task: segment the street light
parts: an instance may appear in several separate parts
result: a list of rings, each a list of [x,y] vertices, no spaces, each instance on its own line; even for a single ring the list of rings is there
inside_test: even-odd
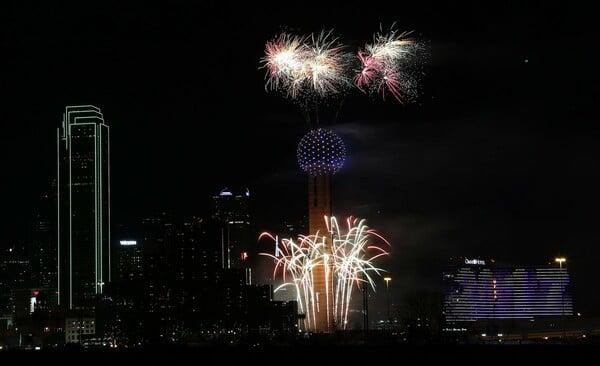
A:
[[[387,307],[387,316],[389,328],[391,329],[390,307],[389,288],[389,282],[391,281],[391,277],[388,276],[383,278],[386,283],[386,287]]]
[[[556,259],[555,257],[555,262],[559,263],[559,267],[560,271],[559,276],[559,286],[560,286],[559,290],[561,294],[561,304],[562,310],[561,317],[563,332],[563,341],[565,340],[566,334],[565,330],[564,309],[564,293],[562,277],[563,277],[562,266],[563,262],[567,262],[565,257],[557,257]]]

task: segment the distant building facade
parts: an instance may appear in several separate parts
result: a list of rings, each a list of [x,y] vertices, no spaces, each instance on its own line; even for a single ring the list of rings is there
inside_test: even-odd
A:
[[[30,259],[31,263],[31,286],[38,289],[44,293],[45,306],[52,307],[57,305],[58,283],[57,268],[57,242],[56,211],[57,203],[56,199],[57,193],[56,178],[51,183],[48,191],[43,193],[38,201],[31,232],[33,236],[30,243],[31,249]]]
[[[221,232],[222,250],[222,268],[232,269],[249,268],[247,263],[249,254],[250,232],[250,192],[247,188],[241,191],[235,191],[228,188],[224,188],[217,195],[213,196],[214,208],[213,217],[217,219],[223,224]]]
[[[0,315],[7,314],[13,314],[15,309],[15,303],[14,290],[28,288],[30,284],[30,262],[28,258],[26,248],[21,245],[17,245],[0,251]]]
[[[87,317],[65,318],[65,343],[83,343],[87,339],[93,337],[96,333],[96,328],[95,317]]]
[[[118,245],[118,274],[120,282],[139,282],[143,276],[143,260],[141,247],[136,240],[129,238],[119,240]]]
[[[57,147],[58,169],[57,175],[58,243],[58,278],[59,306],[68,309],[88,308],[92,306],[97,295],[101,294],[105,285],[111,280],[110,229],[110,154],[109,129],[99,108],[91,105],[66,106],[61,126],[57,130]]]

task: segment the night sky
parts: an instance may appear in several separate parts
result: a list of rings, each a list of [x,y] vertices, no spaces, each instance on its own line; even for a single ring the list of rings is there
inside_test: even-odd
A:
[[[253,194],[256,226],[267,231],[282,221],[306,215],[306,178],[296,163],[296,145],[308,129],[298,106],[264,88],[264,70],[259,68],[265,43],[285,27],[305,34],[333,28],[343,42],[357,48],[370,40],[381,24],[414,31],[427,49],[417,101],[405,105],[356,93],[348,95],[333,128],[347,145],[346,166],[334,177],[334,214],[360,216],[392,243],[391,256],[380,264],[390,270],[392,295],[397,299],[414,291],[435,289],[441,278],[440,268],[450,256],[479,256],[510,264],[544,264],[558,255],[566,256],[573,280],[575,311],[597,315],[600,308],[597,266],[600,254],[597,226],[598,193],[598,58],[593,50],[598,39],[591,12],[562,5],[465,3],[441,5],[426,0],[408,4],[355,1],[312,2],[197,1],[195,6],[174,1],[167,4],[135,3],[64,6],[2,3],[0,11],[0,122],[2,212],[0,245],[8,246],[26,236],[26,224],[55,174],[56,134],[65,105],[92,104],[100,107],[111,130],[113,212],[115,223],[125,223],[165,209],[184,215],[206,214],[210,197],[224,187],[248,187]]]

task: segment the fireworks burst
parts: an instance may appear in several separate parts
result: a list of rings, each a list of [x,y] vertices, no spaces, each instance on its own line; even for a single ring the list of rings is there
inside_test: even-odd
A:
[[[349,53],[345,51],[345,47],[338,42],[338,38],[333,36],[333,30],[328,31],[321,31],[318,35],[300,36],[283,33],[266,43],[265,54],[261,61],[266,70],[266,89],[282,92],[285,96],[293,100],[307,100],[313,98],[325,98],[342,93],[352,85],[352,79],[348,75],[347,69],[349,65],[348,61],[351,57]]]
[[[391,94],[397,101],[404,103],[416,96],[417,86],[417,76],[414,71],[418,52],[423,46],[410,36],[412,32],[400,32],[392,26],[386,34],[381,30],[373,35],[373,43],[368,43],[354,54],[347,52],[347,47],[340,43],[338,37],[333,36],[332,30],[304,36],[282,33],[266,43],[264,56],[261,60],[262,68],[266,69],[266,90],[281,92],[286,97],[301,104],[308,109],[315,106],[320,102],[344,95],[350,90],[355,88],[369,94],[379,94],[385,100],[387,94]]]
[[[335,217],[325,217],[328,233],[317,233],[307,236],[300,235],[297,242],[290,238],[281,240],[274,255],[269,253],[259,253],[275,259],[274,278],[280,273],[284,282],[275,291],[287,286],[291,286],[295,289],[300,311],[306,315],[306,327],[312,329],[316,323],[316,313],[323,310],[317,308],[318,301],[314,283],[320,279],[315,278],[316,267],[324,266],[325,283],[333,286],[325,290],[329,293],[334,293],[333,304],[327,304],[333,307],[334,323],[346,328],[353,289],[360,288],[361,284],[366,283],[375,291],[375,284],[372,275],[380,275],[384,270],[375,266],[374,262],[381,257],[390,254],[385,249],[372,242],[377,241],[389,246],[389,242],[367,226],[365,220],[351,217],[347,218],[345,227],[341,227]],[[276,240],[274,236],[268,233],[261,233],[260,238],[267,237]]]
[[[364,49],[358,51],[358,58],[361,64],[361,68],[355,76],[354,80],[358,89],[371,94],[380,94],[384,100],[388,92],[399,102],[404,103],[416,94],[416,87],[417,83],[415,73],[411,72],[418,51],[421,46],[413,38],[409,38],[411,32],[398,32],[392,27],[388,33],[378,32],[373,36],[373,43],[365,45]]]

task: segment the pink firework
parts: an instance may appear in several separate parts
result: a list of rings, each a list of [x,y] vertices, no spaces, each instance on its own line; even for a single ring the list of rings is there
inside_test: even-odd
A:
[[[364,92],[381,94],[384,99],[388,91],[397,101],[404,103],[409,95],[414,94],[414,83],[410,78],[410,74],[407,66],[412,60],[418,45],[415,40],[408,38],[410,32],[403,32],[399,34],[393,28],[386,34],[380,31],[373,36],[373,43],[365,45],[364,50],[359,50],[357,56],[361,64],[361,68],[356,74],[354,78],[357,87]]]
[[[379,77],[382,72],[383,64],[376,59],[365,52],[361,52],[359,51],[357,55],[361,63],[362,67],[359,73],[355,76],[355,81],[358,88],[362,90],[366,88],[375,82]]]

